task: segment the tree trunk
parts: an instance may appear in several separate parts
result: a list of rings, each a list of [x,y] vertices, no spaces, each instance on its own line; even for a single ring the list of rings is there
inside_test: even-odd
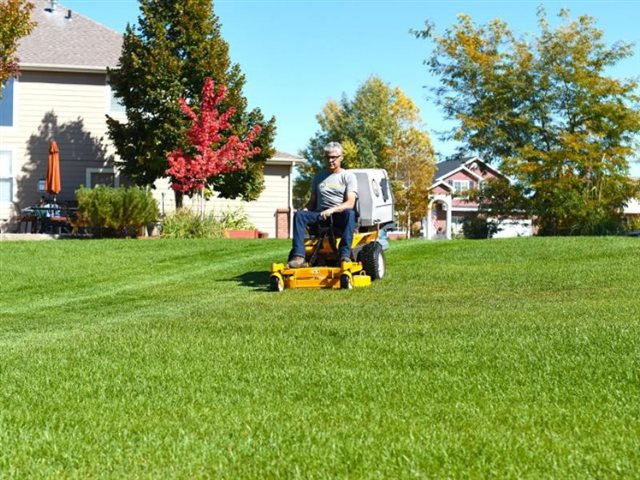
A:
[[[182,208],[183,204],[183,199],[184,195],[183,193],[176,190],[174,190],[175,206],[176,210]]]

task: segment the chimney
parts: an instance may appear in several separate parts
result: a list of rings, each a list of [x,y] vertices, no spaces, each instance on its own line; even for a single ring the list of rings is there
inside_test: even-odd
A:
[[[56,8],[56,0],[50,0],[50,6],[44,9],[47,11],[50,12],[55,12]]]

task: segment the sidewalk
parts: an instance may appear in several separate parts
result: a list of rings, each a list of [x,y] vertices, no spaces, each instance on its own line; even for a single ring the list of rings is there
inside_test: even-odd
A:
[[[0,241],[12,241],[35,240],[54,240],[59,238],[63,235],[57,234],[42,234],[20,233],[2,233],[0,236]]]

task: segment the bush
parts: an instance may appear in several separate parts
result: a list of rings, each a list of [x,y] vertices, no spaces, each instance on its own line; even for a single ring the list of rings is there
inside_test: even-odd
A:
[[[620,235],[625,233],[625,225],[622,215],[601,210],[596,210],[591,212],[586,218],[583,218],[581,223],[577,225],[570,231],[569,235],[593,235],[597,236],[612,235]]]
[[[198,213],[191,210],[183,208],[176,211],[166,217],[162,223],[162,237],[169,238],[189,239],[190,238],[220,238],[225,234],[220,224],[214,216],[210,214],[201,219]]]
[[[496,222],[487,220],[485,217],[479,216],[471,216],[464,219],[462,226],[462,230],[465,238],[470,239],[483,239],[492,238],[494,234],[499,230]]]
[[[174,238],[187,239],[200,238],[211,239],[224,237],[225,230],[234,229],[252,229],[254,228],[249,221],[247,215],[241,210],[228,210],[217,216],[213,213],[209,213],[202,219],[198,213],[188,209],[179,209],[165,218],[162,224],[162,236],[166,238]]]
[[[640,231],[640,216],[633,216],[635,217],[631,217],[627,218],[626,223],[626,231],[629,232],[636,231]]]
[[[235,229],[238,230],[250,230],[255,228],[250,222],[248,217],[246,213],[240,208],[233,210],[229,209],[221,213],[218,220],[221,224],[225,230]]]
[[[92,189],[84,187],[79,188],[75,193],[78,204],[78,225],[85,228],[96,237],[136,237],[148,225],[156,222],[159,216],[158,206],[150,191],[136,187],[123,187],[115,188],[103,186],[99,186]]]

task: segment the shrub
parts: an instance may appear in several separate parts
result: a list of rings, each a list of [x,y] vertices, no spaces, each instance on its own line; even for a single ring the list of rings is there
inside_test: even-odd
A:
[[[494,234],[498,231],[497,223],[489,220],[482,216],[471,216],[465,218],[462,225],[462,230],[465,238],[470,239],[483,239],[492,238]]]
[[[228,209],[221,214],[218,218],[219,221],[225,230],[234,229],[254,229],[255,227],[251,224],[247,215],[241,208],[233,210]]]
[[[135,237],[148,225],[157,221],[159,214],[158,206],[150,191],[136,187],[123,187],[115,188],[103,186],[92,188],[81,187],[75,192],[78,203],[78,225],[85,228],[96,237]]]
[[[195,212],[186,208],[182,208],[167,216],[162,223],[162,237],[186,239],[193,238],[221,238],[225,232],[215,217],[210,214],[201,219],[199,215]]]
[[[635,217],[631,217],[627,218],[626,223],[626,230],[627,232],[636,231],[640,231],[640,216],[633,216]]]
[[[609,235],[619,235],[625,233],[625,227],[623,218],[621,214],[609,212],[602,209],[596,209],[580,220],[583,220],[570,231],[570,235],[594,235],[598,236]]]
[[[228,210],[217,216],[215,213],[210,213],[201,218],[199,214],[189,209],[179,209],[165,218],[162,224],[162,236],[166,238],[179,238],[183,239],[200,238],[211,239],[224,237],[225,230],[234,229],[252,229],[254,228],[249,221],[247,216],[241,209],[235,210]]]

